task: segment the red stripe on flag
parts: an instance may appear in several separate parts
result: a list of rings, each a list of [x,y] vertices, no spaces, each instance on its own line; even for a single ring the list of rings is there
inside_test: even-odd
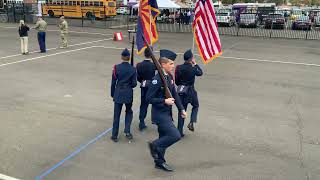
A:
[[[199,49],[202,59],[206,59],[210,58],[205,55],[205,51],[204,47],[206,47],[202,45],[203,42],[204,44],[203,39],[201,35],[201,33],[198,29],[200,28],[198,27],[197,26],[196,33],[197,34],[196,38]]]
[[[208,12],[206,8],[204,6],[200,5],[200,7],[203,13],[202,14],[203,18],[202,18],[205,22],[206,27],[203,28],[208,29],[209,34],[208,38],[207,36],[209,43],[210,41],[210,47],[214,52],[214,54],[218,54],[219,52],[216,46],[217,42],[214,37],[216,36],[214,31],[212,25],[210,25],[210,17],[212,16],[212,12],[210,11]]]
[[[221,55],[221,44],[217,27],[217,23],[216,21],[215,14],[212,2],[212,0],[198,0],[195,7],[195,20],[193,23],[193,30],[196,42],[197,42],[198,49],[204,62],[207,63],[217,57],[217,56]]]
[[[210,57],[215,53],[209,48],[211,48],[210,45],[211,47],[209,40],[208,38],[207,40],[207,36],[204,32],[204,29],[202,28],[206,28],[200,25],[199,27],[198,25],[199,31],[200,29],[201,36],[199,38],[203,39],[203,40],[205,44],[205,45],[203,49],[208,52],[208,53]]]
[[[211,16],[214,22],[215,26],[215,27],[211,26],[209,27],[213,28],[214,31],[215,29],[214,33],[215,31],[215,36],[214,36],[217,48],[218,48],[219,52],[221,52],[221,45],[219,36],[217,27],[218,27],[216,20],[215,12],[214,11],[213,7],[211,3],[209,3],[208,2],[207,7],[211,13],[212,14],[214,15]]]
[[[143,33],[145,37],[147,42],[150,44],[150,38],[149,33],[145,33],[145,32],[149,32],[144,30],[143,31]],[[141,21],[143,29],[145,28],[146,26],[145,27],[145,23],[141,18]]]

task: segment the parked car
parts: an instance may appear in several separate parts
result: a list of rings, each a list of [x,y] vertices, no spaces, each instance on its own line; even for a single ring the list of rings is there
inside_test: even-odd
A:
[[[297,18],[298,17],[302,15],[303,15],[303,11],[300,9],[293,9],[291,12],[290,20],[295,21]]]
[[[216,18],[218,25],[224,25],[231,26],[235,25],[235,17],[233,13],[231,12],[227,12],[225,13],[218,13],[216,14]]]
[[[120,14],[124,15],[129,14],[128,9],[125,7],[118,7],[120,8],[116,9],[116,13],[119,14]]]
[[[283,14],[277,13],[272,13],[274,14],[269,14],[265,20],[265,28],[268,29],[273,28],[277,28],[284,29],[285,25],[285,18]]]
[[[298,16],[294,22],[293,22],[292,26],[292,30],[298,30],[296,29],[307,30],[311,30],[311,22],[308,16],[301,15],[303,16]]]
[[[242,13],[244,14],[240,14],[240,19],[239,26],[242,27],[252,27],[256,28],[257,27],[258,19],[256,14],[248,13]]]
[[[320,13],[318,17],[317,15],[315,18],[314,25],[316,27],[320,27]]]

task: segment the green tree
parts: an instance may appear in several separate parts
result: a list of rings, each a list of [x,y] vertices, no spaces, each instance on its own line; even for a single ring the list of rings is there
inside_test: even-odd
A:
[[[285,0],[272,0],[269,2],[274,3],[277,5],[279,5],[284,4]]]
[[[237,3],[238,0],[222,0],[222,2],[221,0],[222,4],[232,4]]]
[[[301,0],[291,0],[291,4],[294,6],[300,6],[301,2]]]
[[[319,6],[320,4],[320,0],[311,0],[311,5],[315,5]]]

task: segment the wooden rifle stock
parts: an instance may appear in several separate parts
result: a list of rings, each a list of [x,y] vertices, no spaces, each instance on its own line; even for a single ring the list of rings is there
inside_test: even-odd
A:
[[[144,36],[142,36],[144,41],[144,42],[149,50],[150,50],[151,54],[151,58],[157,69],[158,73],[160,76],[161,80],[163,84],[165,96],[167,98],[172,98],[172,95],[168,87],[167,81],[166,80],[164,76],[164,72],[159,62],[154,55],[153,51],[152,50],[149,45]]]

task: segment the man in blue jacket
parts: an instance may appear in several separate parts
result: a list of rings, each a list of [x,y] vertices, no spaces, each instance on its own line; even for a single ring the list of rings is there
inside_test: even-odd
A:
[[[172,94],[172,98],[166,98],[164,92],[164,88],[159,73],[154,77],[149,87],[146,97],[147,102],[152,103],[152,120],[158,127],[159,138],[149,143],[150,152],[153,158],[154,158],[155,168],[161,169],[165,171],[173,171],[173,168],[168,165],[164,157],[167,148],[175,143],[180,140],[181,136],[177,128],[173,125],[172,110],[172,105],[175,103],[181,115],[184,119],[187,115],[181,103],[178,95],[176,91],[173,78],[171,74],[174,68],[174,60],[176,59],[176,55],[174,52],[167,50],[160,50],[160,57],[159,61],[164,71],[164,77],[168,85],[169,90]]]
[[[151,60],[152,51],[148,48],[146,48],[144,52],[145,60],[137,64],[136,69],[137,67],[137,79],[140,83],[141,93],[141,101],[139,118],[140,122],[139,123],[139,129],[140,131],[144,130],[147,126],[145,124],[145,120],[147,113],[149,103],[147,102],[146,101],[146,95],[151,82],[153,77],[155,76],[156,67],[155,66]]]
[[[175,72],[175,82],[178,87],[177,90],[184,108],[186,110],[189,103],[192,105],[192,111],[189,124],[187,126],[190,131],[194,131],[194,125],[197,121],[197,117],[199,106],[198,96],[194,86],[195,82],[195,77],[198,76],[202,76],[203,72],[199,65],[198,66],[193,56],[193,54],[191,50],[187,50],[184,54],[184,59],[185,63],[177,66]],[[183,128],[185,119],[180,116],[178,118],[178,129],[182,137],[184,136],[183,132]]]
[[[112,74],[111,92],[111,96],[114,102],[114,114],[112,134],[111,138],[114,142],[118,142],[118,136],[120,117],[121,112],[123,104],[126,106],[125,125],[124,133],[130,141],[133,137],[130,131],[130,128],[133,117],[132,105],[133,99],[133,89],[137,84],[136,77],[137,79],[136,73],[136,69],[129,64],[130,57],[130,53],[127,48],[121,53],[121,58],[123,62],[114,66]]]

